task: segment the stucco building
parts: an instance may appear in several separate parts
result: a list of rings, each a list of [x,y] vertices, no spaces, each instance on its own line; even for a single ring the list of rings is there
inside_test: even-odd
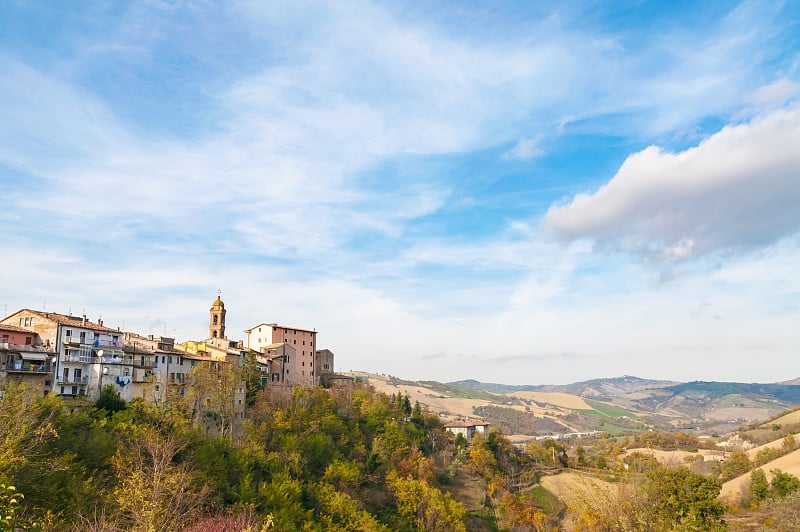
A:
[[[129,400],[129,394],[120,383],[130,379],[133,371],[133,360],[126,358],[122,348],[122,331],[103,326],[102,319],[95,322],[88,320],[86,316],[76,316],[22,309],[2,320],[1,325],[12,325],[37,334],[43,350],[55,352],[55,360],[53,364],[54,379],[51,390],[60,395],[97,399],[103,386],[111,383],[123,399]]]
[[[6,382],[13,381],[23,382],[29,385],[40,394],[44,395],[50,392],[54,376],[53,369],[53,363],[56,353],[44,347],[37,333],[12,325],[0,325],[0,387],[4,386]]]
[[[314,364],[315,358],[317,335],[317,331],[281,325],[274,323],[262,323],[244,331],[247,335],[246,343],[248,348],[263,354],[269,357],[280,352],[283,358],[279,383],[291,386],[313,386],[319,384],[319,378]],[[270,382],[278,383],[273,380],[277,363],[270,369]]]

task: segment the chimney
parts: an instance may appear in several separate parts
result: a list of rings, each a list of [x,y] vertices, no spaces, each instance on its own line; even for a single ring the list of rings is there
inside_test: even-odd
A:
[[[87,319],[85,314],[83,314],[82,319],[82,326],[85,326],[86,322],[86,318]]]
[[[103,326],[103,322],[102,318],[99,318],[98,321],[98,325],[102,327]]]

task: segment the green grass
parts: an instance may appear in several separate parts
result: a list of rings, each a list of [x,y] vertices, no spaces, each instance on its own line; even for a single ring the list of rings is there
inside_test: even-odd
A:
[[[603,421],[597,428],[597,430],[607,432],[613,434],[619,434],[641,432],[643,429],[636,429],[628,427],[622,427],[614,424],[607,421]]]
[[[559,513],[563,506],[559,499],[542,486],[537,486],[526,493],[526,494],[534,505],[548,515]]]
[[[595,410],[608,417],[622,417],[637,418],[637,416],[631,412],[619,407],[593,401],[587,401],[588,404]]]
[[[447,384],[440,383],[435,381],[419,381],[417,384],[428,388],[436,392],[444,394],[450,397],[469,399],[478,399],[501,403],[504,399],[499,396],[483,390],[466,388]]]

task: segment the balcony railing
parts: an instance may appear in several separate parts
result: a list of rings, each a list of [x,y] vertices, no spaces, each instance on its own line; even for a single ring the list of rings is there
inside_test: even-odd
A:
[[[63,376],[59,376],[56,380],[56,384],[62,384],[66,385],[73,384],[88,384],[88,376],[74,377],[68,377],[64,378]]]
[[[119,340],[111,340],[95,339],[93,345],[96,347],[114,347],[123,348],[123,343]]]
[[[33,363],[25,361],[8,361],[3,367],[8,372],[20,372],[43,373],[48,373],[52,372],[52,367],[50,364],[40,363]]]

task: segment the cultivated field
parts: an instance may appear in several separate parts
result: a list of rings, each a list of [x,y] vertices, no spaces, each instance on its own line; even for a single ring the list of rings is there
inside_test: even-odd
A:
[[[585,410],[590,410],[593,408],[582,398],[573,394],[558,392],[534,392],[526,391],[524,392],[513,392],[506,395],[526,400],[533,400],[540,404],[549,404],[570,409]]]

